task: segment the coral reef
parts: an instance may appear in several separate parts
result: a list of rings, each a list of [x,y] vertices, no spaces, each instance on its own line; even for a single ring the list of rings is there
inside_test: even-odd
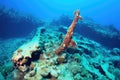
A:
[[[16,40],[16,44],[13,44],[14,48],[9,44],[7,48],[1,41],[0,49],[2,56],[4,52],[5,53],[4,49],[8,50],[11,49],[15,50],[14,53],[13,51],[8,51],[8,56],[6,55],[4,58],[5,59],[13,52],[13,54],[12,58],[13,66],[10,62],[6,61],[6,62],[2,62],[3,58],[2,58],[0,58],[1,63],[2,63],[0,67],[0,74],[1,80],[51,80],[119,80],[120,72],[120,50],[118,46],[118,48],[108,49],[104,47],[102,45],[95,41],[81,35],[75,32],[73,33],[74,30],[77,23],[79,11],[78,11],[74,14],[77,14],[68,30],[67,34],[64,34],[59,31],[60,27],[63,30],[67,30],[67,27],[64,25],[60,25],[54,26],[50,24],[46,23],[47,24],[42,27],[38,27],[36,32],[32,39],[29,38],[27,41],[22,40],[18,40],[18,45]],[[76,42],[78,44],[74,44],[75,45],[76,45],[75,49],[71,47],[73,44],[71,44],[71,40]],[[59,49],[64,43],[66,46],[65,48]],[[55,55],[55,50],[60,50],[56,52],[56,54]],[[82,23],[81,24],[85,22],[84,21],[79,23],[78,24]],[[77,27],[75,28],[79,28],[81,27]],[[15,47],[19,47],[18,49]],[[65,40],[67,39],[68,41]],[[1,47],[6,47],[4,48]]]
[[[1,54],[0,59],[0,76],[1,74],[0,80],[3,80],[6,79],[4,80],[11,80],[11,75],[12,77],[11,72],[14,70],[13,65],[11,61],[12,53],[20,46],[24,43],[26,43],[28,39],[20,38],[12,38],[14,39],[9,39],[5,40],[1,39],[0,42],[0,56]],[[4,79],[3,79],[2,79],[2,75],[3,77]]]
[[[27,35],[33,31],[33,29],[36,29],[34,28],[40,26],[44,25],[44,22],[41,20],[30,14],[24,13],[26,12],[21,12],[12,8],[9,8],[5,6],[0,5],[0,26],[1,24],[0,31],[0,37],[4,39],[7,39],[13,37],[11,38],[16,38],[17,36],[17,38],[26,36]]]
[[[111,49],[116,47],[120,48],[120,43],[119,45],[120,41],[120,31],[115,28],[115,26],[111,25],[103,26],[105,25],[98,24],[90,18],[88,17],[84,17],[84,21],[77,22],[79,23],[76,25],[80,27],[76,27],[75,32],[76,32],[84,37],[86,37],[90,39],[95,40],[97,42],[98,42],[108,48],[112,48]],[[56,25],[58,26],[62,25],[63,26],[68,26],[68,23],[69,25],[72,21],[71,17],[69,17],[66,15],[64,15],[57,19],[52,21],[51,24],[51,25],[56,26]],[[65,33],[65,32],[67,30],[63,29],[63,27],[60,27],[59,30],[60,32]],[[66,23],[67,21],[67,25]]]

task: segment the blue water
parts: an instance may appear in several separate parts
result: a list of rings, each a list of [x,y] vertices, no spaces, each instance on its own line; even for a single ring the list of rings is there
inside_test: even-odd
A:
[[[120,5],[118,4],[120,4],[120,0],[94,0],[90,1],[86,0],[75,0],[77,1],[71,0],[63,0],[65,1],[59,0],[29,0],[30,1],[26,0],[19,0],[21,1],[15,0],[0,0],[0,4],[3,5],[7,6],[7,7],[16,9],[16,10],[31,14],[32,14],[37,17],[45,20],[48,20],[59,17],[61,14],[72,15],[71,13],[73,13],[76,9],[80,9],[82,17],[83,16],[87,16],[91,18],[96,22],[103,25],[108,25],[112,24],[118,29],[120,29],[119,21],[120,17],[120,8],[119,10]]]
[[[39,57],[43,59],[41,60],[47,60],[47,64],[49,59],[51,63],[53,59],[54,60],[54,56],[50,59],[51,57],[46,53],[50,53],[50,55],[54,53],[54,48],[58,46],[58,50],[61,41],[64,40],[61,48],[61,46],[60,45],[60,49],[64,49],[65,42],[67,42],[67,46],[65,46],[65,47],[69,48],[65,50],[64,54],[67,53],[67,58],[65,55],[65,60],[64,64],[68,64],[71,62],[75,62],[75,66],[75,68],[71,66],[74,66],[74,64],[70,65],[71,69],[70,71],[73,72],[71,76],[75,78],[74,69],[82,68],[78,71],[80,72],[76,71],[81,75],[77,77],[83,76],[81,78],[76,80],[80,80],[85,77],[91,77],[91,79],[89,80],[98,80],[97,78],[102,75],[104,79],[99,79],[102,80],[108,80],[107,78],[111,78],[109,80],[113,80],[109,74],[107,76],[107,71],[109,72],[114,75],[116,79],[114,80],[120,80],[120,27],[119,22],[120,24],[120,0],[0,0],[0,80],[4,80],[4,78],[6,78],[5,80],[22,80],[23,76],[30,72],[29,68],[23,75],[21,72],[15,71],[16,70],[13,66],[17,68],[18,69],[22,66],[32,67],[32,61],[34,62],[34,59]],[[62,38],[66,33],[67,29],[71,23],[74,17],[74,12],[78,9],[80,10],[80,14],[83,18],[83,20],[79,21],[75,28],[73,37],[68,37],[69,35],[64,39]],[[30,45],[34,41],[29,41],[35,34],[38,27],[42,27],[39,31],[40,31],[40,36],[35,35],[37,38],[31,39],[35,41],[36,41],[35,44],[38,42],[38,44],[36,45],[32,45],[34,46],[38,49],[36,51],[32,50],[33,47],[23,43],[30,43]],[[58,65],[61,65],[61,60],[59,64],[57,58],[55,63],[55,60],[52,65],[55,65],[56,71]],[[31,73],[32,77],[31,76],[31,80],[34,75],[35,79],[38,72],[36,74],[36,70],[41,69],[39,65],[38,68],[34,69],[35,71],[35,75]],[[76,48],[70,48],[68,44],[76,46],[74,42],[78,43]],[[32,58],[26,55],[26,51],[29,52],[32,57]],[[35,61],[35,66],[40,63],[41,65],[41,61]],[[15,56],[15,61],[13,58],[13,64],[11,64],[12,62],[11,63],[12,56]],[[48,55],[50,58],[45,58],[44,58],[43,54]],[[46,76],[45,77],[43,72],[43,77],[48,78],[46,77],[51,78],[53,77],[48,75]],[[58,33],[54,32],[57,28]],[[68,34],[72,33],[73,32],[68,32]],[[38,37],[41,38],[38,41]],[[20,53],[20,58],[18,54],[18,53]],[[85,69],[84,71],[84,66],[86,66]],[[42,50],[39,51],[38,48]],[[89,73],[91,75],[88,75],[88,71]],[[69,77],[71,75],[66,75]],[[79,64],[77,65],[76,64],[77,62]],[[12,78],[16,78],[17,79],[12,79]],[[23,47],[19,46],[23,45]],[[76,66],[80,66],[77,68]],[[22,61],[23,63],[21,66]],[[52,68],[48,68],[51,69],[52,71]],[[16,61],[17,58],[18,61]],[[52,32],[51,29],[53,30]],[[24,48],[26,49],[21,49]],[[18,49],[17,51],[15,50]],[[23,56],[25,55],[26,57]],[[76,57],[79,56],[81,57]],[[81,59],[76,59],[79,58]],[[33,65],[34,68],[34,63]],[[60,71],[61,72],[64,70]],[[64,74],[63,77],[65,76]],[[67,80],[69,79],[64,79]]]

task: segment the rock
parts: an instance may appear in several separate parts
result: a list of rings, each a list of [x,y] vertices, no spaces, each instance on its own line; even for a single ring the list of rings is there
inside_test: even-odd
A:
[[[30,77],[33,77],[36,73],[35,69],[34,71],[33,69],[29,74]]]
[[[62,54],[61,56],[58,56],[57,61],[59,64],[64,63],[66,58],[66,54]]]
[[[40,75],[43,76],[45,78],[49,77],[50,75],[50,70],[46,68],[46,70],[44,67],[42,70],[41,68]]]
[[[57,71],[52,69],[50,73],[52,77],[53,77],[57,78],[58,76],[58,72]]]

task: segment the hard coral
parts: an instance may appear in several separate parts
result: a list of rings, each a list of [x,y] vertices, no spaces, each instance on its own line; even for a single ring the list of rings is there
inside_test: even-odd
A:
[[[34,58],[38,58],[36,56],[40,57],[38,56],[41,52],[41,48],[39,46],[39,41],[40,33],[39,35],[40,31],[39,33],[40,30],[38,29],[36,34],[34,38],[32,39],[33,40],[23,45],[17,50],[15,51],[12,58],[12,62],[14,63],[14,67],[17,68],[23,72],[27,71],[28,68],[27,67],[29,64],[30,66],[31,60],[34,60]]]
[[[59,54],[63,51],[70,45],[70,46],[74,46],[75,44],[75,43],[72,39],[72,34],[73,36],[74,29],[78,21],[78,19],[82,19],[81,15],[80,17],[79,14],[80,16],[80,11],[78,10],[74,12],[76,13],[75,14],[74,19],[68,30],[66,35],[61,45],[58,49],[55,50],[55,54]]]

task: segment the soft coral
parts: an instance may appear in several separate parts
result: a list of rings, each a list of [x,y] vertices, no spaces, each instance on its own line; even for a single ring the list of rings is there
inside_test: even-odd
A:
[[[75,15],[72,23],[69,28],[65,37],[61,45],[58,49],[55,50],[55,54],[59,54],[66,49],[69,45],[72,46],[74,46],[70,44],[73,43],[74,43],[75,46],[75,43],[72,39],[73,32],[76,25],[78,21],[78,19],[81,19],[82,21],[82,17],[80,16],[78,15],[80,15],[80,11],[78,9],[76,12],[75,10]]]

